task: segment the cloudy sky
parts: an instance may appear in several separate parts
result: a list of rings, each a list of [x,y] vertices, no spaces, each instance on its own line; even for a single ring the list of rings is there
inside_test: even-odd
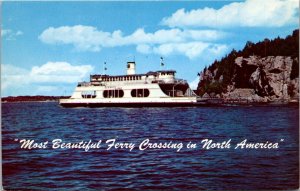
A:
[[[242,49],[247,41],[257,42],[266,38],[286,37],[299,27],[299,0],[247,0],[245,1],[200,1],[176,2],[140,1],[118,2],[114,1],[94,2],[2,2],[1,45],[1,96],[32,95],[70,95],[78,81],[89,81],[89,74],[103,73],[103,63],[107,61],[107,69],[106,74],[113,75],[125,74],[127,61],[135,60],[137,64],[137,74],[162,69],[160,65],[160,56],[164,58],[165,65],[163,69],[172,69],[177,70],[177,76],[188,80],[194,88],[198,83],[197,73],[217,59],[221,58],[234,49],[238,50]]]

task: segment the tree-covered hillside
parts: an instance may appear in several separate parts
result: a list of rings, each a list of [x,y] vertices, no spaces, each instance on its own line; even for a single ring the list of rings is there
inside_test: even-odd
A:
[[[247,67],[237,68],[235,62],[236,58],[240,57],[247,58],[251,56],[256,56],[261,58],[271,56],[278,56],[291,57],[293,60],[292,66],[292,70],[290,74],[290,79],[294,79],[299,77],[299,59],[294,59],[299,57],[299,28],[285,38],[278,37],[272,40],[268,39],[255,43],[248,41],[243,49],[239,51],[233,50],[226,56],[219,60],[215,60],[208,68],[206,66],[201,73],[201,77],[200,81],[198,85],[197,92],[199,95],[203,95],[205,93],[212,93],[219,94],[227,91],[227,86],[235,82],[235,88],[252,88],[249,84],[249,78],[252,73],[257,69],[257,67],[249,65]],[[241,70],[243,71],[236,71]]]

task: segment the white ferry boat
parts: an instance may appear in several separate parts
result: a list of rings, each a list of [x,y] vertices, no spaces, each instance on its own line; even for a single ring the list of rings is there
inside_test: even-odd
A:
[[[197,96],[190,88],[186,80],[176,79],[175,76],[176,71],[172,70],[162,70],[154,72],[149,72],[145,74],[135,74],[136,62],[127,62],[127,75],[121,75],[115,76],[94,74],[96,75],[90,75],[90,82],[79,82],[72,96],[68,99],[60,99],[59,104],[64,107],[138,107],[157,106],[161,107],[168,106],[194,106],[197,102]]]

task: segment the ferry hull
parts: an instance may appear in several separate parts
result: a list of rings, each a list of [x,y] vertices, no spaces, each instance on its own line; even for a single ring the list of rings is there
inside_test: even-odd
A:
[[[69,108],[76,107],[87,107],[91,108],[104,107],[132,107],[130,108],[139,107],[194,107],[202,105],[201,103],[197,102],[189,102],[191,103],[183,102],[169,102],[159,103],[149,102],[147,103],[61,103],[59,104],[63,107]]]

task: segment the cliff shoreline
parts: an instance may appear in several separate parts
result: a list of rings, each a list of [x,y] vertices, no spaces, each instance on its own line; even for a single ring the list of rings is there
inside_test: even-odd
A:
[[[299,102],[299,30],[295,30],[292,34],[286,37],[285,39],[277,38],[273,40],[266,39],[255,44],[248,41],[243,50],[239,51],[233,50],[219,61],[215,60],[208,68],[206,67],[199,73],[200,79],[196,93],[204,99],[212,100],[219,99],[223,102],[252,103],[280,103]]]

